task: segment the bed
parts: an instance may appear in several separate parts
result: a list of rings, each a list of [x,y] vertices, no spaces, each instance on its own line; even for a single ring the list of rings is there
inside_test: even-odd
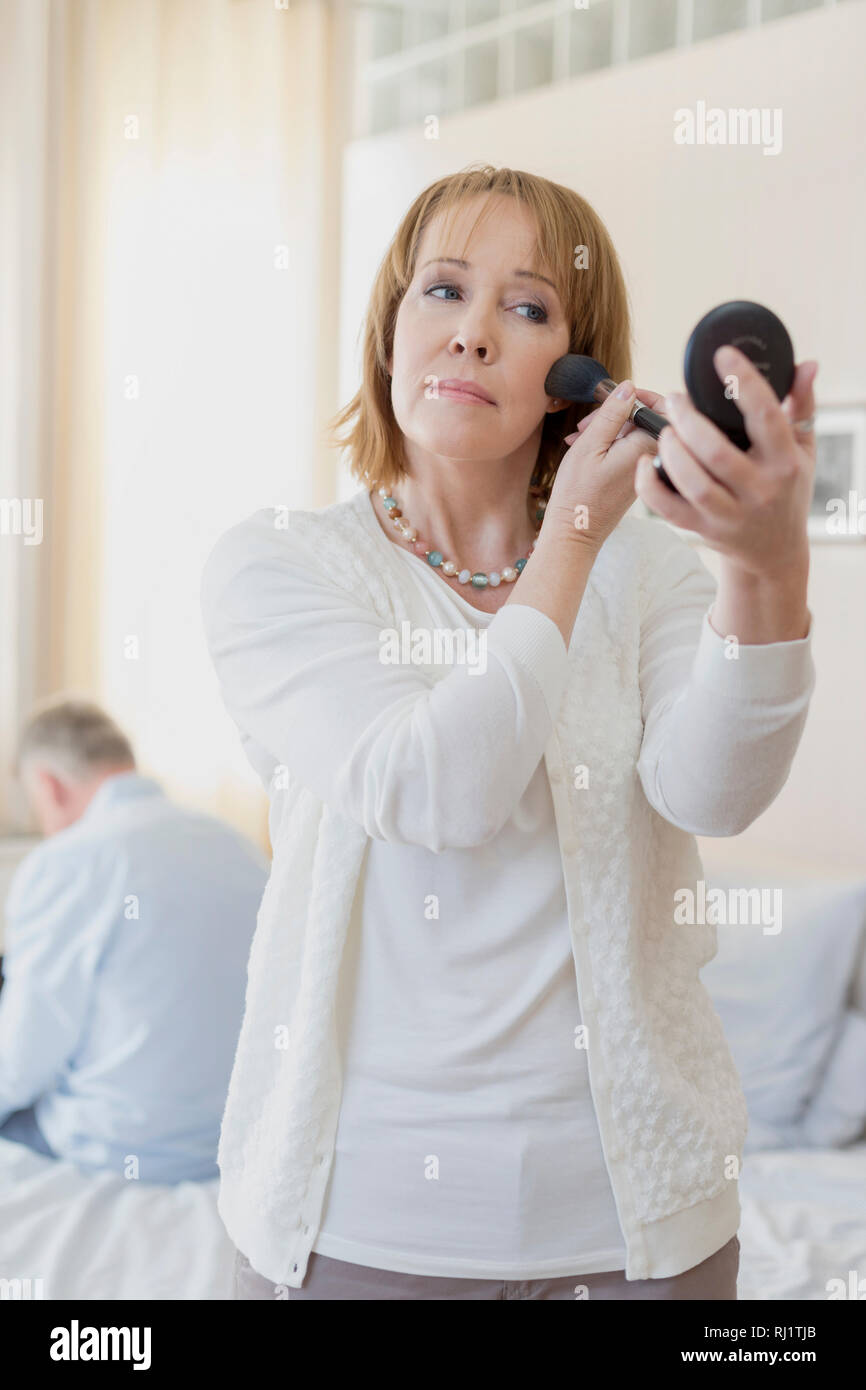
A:
[[[741,1255],[738,1295],[741,1300],[823,1300],[840,1296],[839,1279],[848,1289],[852,1269],[866,1277],[866,1141],[840,1149],[822,1149],[758,1151],[747,1155],[740,1181],[742,1215],[740,1231]]]
[[[851,1271],[866,1273],[866,884],[833,884],[793,880],[783,884],[784,919],[779,931],[768,923],[719,927],[719,953],[701,974],[724,1024],[749,1103],[750,1127],[739,1187],[741,1205],[739,1297],[743,1300],[814,1300],[850,1296]],[[231,1299],[235,1251],[216,1210],[218,1180],[164,1187],[127,1181],[112,1174],[93,1175],[0,1137],[0,1264],[1,1296],[80,1300]],[[750,879],[736,873],[711,881],[725,890],[749,885]]]
[[[19,1143],[0,1138],[0,1279],[23,1281],[8,1296],[79,1300],[176,1300],[229,1299],[232,1295],[234,1249],[216,1210],[218,1179],[203,1183],[186,1182],[171,1186],[128,1181],[112,1173],[90,1174],[70,1163],[48,1158]]]

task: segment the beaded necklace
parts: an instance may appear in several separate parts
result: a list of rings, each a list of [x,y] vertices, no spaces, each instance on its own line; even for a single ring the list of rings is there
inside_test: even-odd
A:
[[[536,516],[537,525],[534,539],[525,556],[517,559],[513,566],[506,566],[500,571],[472,571],[453,559],[446,559],[441,552],[420,539],[418,532],[404,516],[397,500],[386,486],[378,486],[377,491],[392,522],[414,553],[425,559],[432,568],[441,570],[444,575],[455,578],[462,584],[477,588],[496,587],[502,582],[511,583],[517,579],[535,548],[547,505],[540,487],[530,487],[530,494],[537,497]]]

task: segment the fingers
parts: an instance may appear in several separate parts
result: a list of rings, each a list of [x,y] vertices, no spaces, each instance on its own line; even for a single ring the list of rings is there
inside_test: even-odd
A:
[[[635,393],[643,404],[647,405],[656,412],[664,414],[665,404],[665,396],[659,393],[643,389],[636,389]]]
[[[629,422],[629,416],[635,401],[635,390],[633,382],[626,378],[606,399],[590,417],[585,430],[578,432],[589,442],[593,452],[603,455],[618,436],[623,426]]]
[[[710,515],[715,520],[724,520],[736,516],[738,503],[734,495],[703,466],[703,455],[699,461],[681,440],[673,427],[669,426],[663,430],[659,438],[658,457],[661,461],[667,474],[675,485],[681,497],[699,513]]]
[[[750,440],[769,460],[788,449],[790,444],[790,426],[773,389],[746,355],[728,344],[717,349],[713,360],[718,375],[723,381],[728,377],[734,377],[736,390],[733,398],[743,416],[746,432]]]
[[[811,418],[815,411],[814,383],[819,365],[816,360],[797,365],[791,390],[783,403],[786,416],[791,423]]]
[[[635,478],[635,490],[637,495],[651,511],[677,527],[697,533],[701,523],[699,515],[692,504],[683,497],[672,492],[660,479],[649,454],[642,454],[637,462]]]
[[[696,409],[689,397],[683,394],[674,393],[666,398],[664,412],[679,439],[695,456],[716,481],[735,496],[742,496],[747,491],[753,465],[741,450],[736,447],[716,425]],[[659,443],[660,451],[667,432],[663,430]]]

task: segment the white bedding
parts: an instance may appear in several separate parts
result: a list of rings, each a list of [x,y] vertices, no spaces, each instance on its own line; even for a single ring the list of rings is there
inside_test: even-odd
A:
[[[205,1183],[186,1182],[173,1186],[151,1185],[119,1178],[113,1174],[87,1174],[70,1163],[49,1159],[11,1140],[0,1139],[0,1278],[41,1279],[43,1298],[86,1300],[141,1299],[197,1300],[231,1299],[235,1250],[216,1209],[218,1178]]]
[[[87,1175],[73,1165],[49,1159],[11,1141],[0,1139],[0,1278],[41,1279],[43,1298],[87,1300],[140,1299],[231,1299],[235,1250],[215,1209],[218,1181],[163,1187],[122,1180],[111,1174]],[[850,1269],[866,1278],[866,1142],[848,1148],[765,1151],[746,1156],[740,1182],[741,1216],[740,1300],[827,1299],[827,1280],[840,1277],[847,1285]]]
[[[858,1278],[866,1278],[866,1143],[861,1142],[845,1148],[762,1151],[745,1156],[739,1187],[742,1216],[739,1234],[741,1253],[738,1295],[741,1300],[828,1300],[827,1280],[841,1279],[848,1285],[850,1270],[859,1271]]]

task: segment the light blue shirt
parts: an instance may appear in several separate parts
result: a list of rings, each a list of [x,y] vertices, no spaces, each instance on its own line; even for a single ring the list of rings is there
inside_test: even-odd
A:
[[[47,838],[26,856],[14,875],[6,903],[5,983],[0,991],[0,1126],[18,1111],[5,1136],[19,1138],[14,1125],[29,1114],[53,1153],[89,1169],[110,1169],[122,1176],[163,1183],[214,1178],[221,1120],[244,1010],[247,960],[270,865],[260,851],[222,821],[173,805],[155,780],[130,771],[106,778],[77,822]]]

